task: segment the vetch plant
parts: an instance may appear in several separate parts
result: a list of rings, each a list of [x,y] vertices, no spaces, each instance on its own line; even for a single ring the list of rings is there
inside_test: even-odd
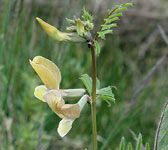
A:
[[[81,79],[86,87],[86,91],[83,89],[59,90],[59,86],[61,79],[60,71],[56,65],[47,59],[40,56],[35,57],[30,63],[41,79],[45,85],[38,86],[35,90],[34,95],[41,100],[48,103],[51,108],[59,117],[63,118],[59,124],[58,133],[63,137],[68,133],[72,126],[73,121],[80,116],[80,113],[84,105],[86,104],[87,100],[90,102],[91,106],[92,130],[93,139],[92,137],[93,146],[93,150],[98,150],[97,143],[97,138],[96,115],[96,100],[102,99],[106,101],[111,101],[115,102],[114,94],[112,92],[112,87],[110,86],[102,88],[100,86],[100,82],[97,77],[96,60],[96,56],[99,56],[100,52],[100,48],[98,40],[100,38],[104,40],[106,35],[112,33],[114,27],[118,27],[116,21],[118,21],[120,16],[122,16],[122,12],[127,10],[127,6],[132,6],[132,3],[123,3],[125,4],[118,5],[113,9],[108,11],[108,13],[103,23],[100,27],[95,36],[91,35],[91,31],[94,28],[93,19],[91,15],[83,8],[83,14],[80,19],[75,17],[72,19],[66,19],[69,24],[70,25],[66,28],[68,32],[61,32],[56,28],[39,18],[36,19],[47,34],[50,37],[54,40],[66,42],[82,42],[87,44],[91,52],[92,62],[92,78],[87,74],[81,75]],[[77,104],[65,104],[63,98],[65,96],[69,97],[74,96],[83,96]]]
[[[48,104],[52,111],[56,113],[62,119],[59,124],[57,130],[60,136],[63,137],[69,132],[72,127],[72,123],[78,118],[80,117],[80,113],[87,102],[91,104],[92,133],[93,150],[98,150],[97,141],[97,137],[96,114],[96,101],[101,99],[105,100],[109,104],[116,101],[112,90],[112,86],[101,88],[99,79],[97,78],[96,61],[96,56],[100,56],[100,48],[98,40],[100,37],[103,41],[107,34],[113,33],[113,28],[118,26],[116,22],[123,15],[122,12],[127,10],[127,7],[132,6],[132,3],[124,3],[119,5],[116,5],[114,9],[108,11],[108,13],[102,24],[94,37],[91,33],[94,27],[93,20],[92,16],[83,8],[83,15],[79,18],[69,19],[65,18],[70,25],[66,28],[68,32],[62,32],[57,29],[39,18],[36,18],[39,23],[44,30],[48,35],[50,37],[55,40],[65,42],[82,42],[87,44],[91,52],[92,62],[92,78],[87,74],[81,75],[81,79],[86,89],[78,88],[80,89],[60,89],[61,75],[59,68],[55,64],[49,60],[41,56],[36,56],[30,63],[33,68],[36,72],[44,84],[36,87],[34,93],[35,97]],[[154,150],[167,150],[168,148],[168,110],[168,104],[166,104],[163,110],[156,134],[155,141]],[[142,142],[142,136],[140,133],[137,139],[136,137],[136,143],[135,150],[149,150],[150,148],[148,143],[144,146]],[[125,139],[122,137],[119,150],[132,150],[134,149],[131,143],[125,144]],[[65,104],[64,97],[80,97],[80,100],[75,104]]]

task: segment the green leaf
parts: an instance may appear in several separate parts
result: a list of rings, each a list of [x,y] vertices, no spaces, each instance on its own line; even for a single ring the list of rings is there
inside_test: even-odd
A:
[[[95,50],[97,56],[99,56],[100,52],[100,46],[97,40],[94,40],[95,48],[96,52]]]
[[[107,100],[115,102],[115,98],[107,96],[102,95],[98,95],[98,98],[105,100]]]
[[[161,116],[160,123],[159,123],[157,132],[156,137],[155,145],[156,145],[158,150],[167,150],[168,148],[168,103],[167,103],[164,108]]]
[[[114,93],[113,95],[112,90],[110,86],[97,90],[97,92],[96,93],[98,98],[100,98],[108,100],[115,102]]]
[[[91,77],[87,74],[83,74],[80,79],[81,79],[85,86],[90,96],[91,96],[92,88],[92,81]]]
[[[122,137],[120,145],[120,150],[125,150],[125,139],[126,138]]]
[[[102,99],[107,103],[108,107],[111,107],[111,103],[106,99]]]
[[[117,24],[115,23],[113,23],[109,25],[103,25],[103,26],[102,30],[106,30],[110,29],[114,27],[117,27]]]
[[[137,140],[136,150],[141,150],[142,142],[142,136],[143,135],[139,134],[138,141]]]
[[[132,150],[132,144],[129,142],[127,150]]]
[[[134,5],[131,3],[124,3],[126,4],[122,4],[119,6],[124,7],[128,7]]]
[[[120,5],[116,5],[115,8],[120,8],[121,6]]]
[[[145,150],[150,150],[150,148],[149,143],[146,143]]]
[[[97,90],[100,89],[100,81],[97,77],[96,79],[96,88]]]
[[[115,13],[117,14],[114,14],[110,16],[109,17],[109,18],[113,18],[122,16],[124,14],[120,13]]]
[[[105,18],[106,24],[113,22],[120,19],[118,18],[120,17],[115,17],[111,19],[106,19]]]
[[[87,74],[83,74],[80,79],[81,79],[85,86],[90,96],[91,96],[92,90],[92,78]],[[98,78],[96,78],[96,89],[99,90],[100,88],[100,82]]]
[[[105,34],[102,32],[97,32],[99,36],[97,36],[104,40],[105,38]]]
[[[111,33],[114,31],[112,30],[106,30],[101,33],[105,34],[103,35]]]
[[[113,33],[112,32],[112,30],[109,30],[113,27],[115,27],[118,25],[116,24],[110,24],[111,23],[117,20],[119,20],[119,16],[122,16],[122,11],[126,11],[128,6],[132,6],[132,3],[123,3],[125,4],[117,5],[116,5],[115,9],[111,10],[108,10],[108,17],[105,19],[103,20],[105,21],[104,24],[103,24],[100,32],[96,32],[98,33],[98,37],[99,37],[104,40],[105,38],[105,34]],[[108,25],[109,23],[110,25]]]
[[[119,8],[114,11],[115,12],[127,11],[126,10],[128,9],[125,7],[121,7],[123,8]]]
[[[109,15],[111,12],[111,10],[109,9],[107,11]]]
[[[105,30],[109,29],[108,25],[104,24],[103,26],[102,24],[102,31]]]
[[[92,17],[85,9],[84,7],[83,9],[83,16],[84,20],[89,20],[91,23],[93,19]]]
[[[110,86],[103,88],[98,90],[97,94],[99,95],[103,95],[107,96],[114,97],[114,94],[113,94]]]
[[[117,24],[115,23],[113,23],[107,26],[110,28],[117,27]]]

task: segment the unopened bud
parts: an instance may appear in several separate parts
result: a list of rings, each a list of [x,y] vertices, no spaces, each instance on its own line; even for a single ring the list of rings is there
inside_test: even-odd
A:
[[[60,41],[75,42],[84,42],[87,40],[83,38],[78,35],[79,34],[73,33],[67,33],[59,31],[58,29],[51,25],[47,23],[41,19],[37,17],[36,19],[39,23],[43,29],[48,35],[50,37],[54,40]]]
[[[81,21],[82,20],[78,19],[77,24],[77,31],[78,35],[83,36],[85,32],[84,25]]]
[[[66,20],[69,24],[74,25],[76,24],[75,21],[70,19],[66,18]]]
[[[65,29],[71,32],[76,32],[77,31],[77,27],[75,26],[72,26],[68,27]]]

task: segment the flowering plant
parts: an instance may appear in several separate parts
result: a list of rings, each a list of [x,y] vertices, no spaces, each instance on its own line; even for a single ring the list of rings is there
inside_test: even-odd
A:
[[[92,129],[93,137],[93,150],[97,150],[97,138],[96,115],[96,99],[102,99],[109,103],[108,101],[115,101],[114,95],[110,86],[104,88],[100,88],[100,82],[96,76],[97,71],[96,68],[96,58],[100,53],[100,47],[98,41],[99,37],[104,40],[106,35],[113,32],[112,28],[117,26],[116,22],[122,14],[122,11],[126,11],[128,6],[132,6],[132,3],[125,3],[117,6],[112,10],[108,10],[108,14],[100,28],[96,33],[95,37],[93,38],[90,31],[93,30],[94,24],[92,23],[93,19],[91,15],[83,8],[83,15],[79,18],[74,17],[74,19],[66,19],[70,26],[67,27],[68,32],[61,32],[56,28],[37,17],[36,19],[47,34],[50,37],[54,40],[68,42],[83,42],[87,43],[91,51],[92,61],[92,79],[89,75],[85,74],[81,76],[81,79],[85,85],[86,89],[72,89],[66,90],[58,89],[61,81],[61,74],[59,68],[53,63],[47,59],[40,56],[36,56],[30,63],[41,79],[45,85],[41,85],[35,88],[34,94],[36,97],[44,102],[47,102],[52,111],[56,113],[62,119],[59,124],[58,133],[63,137],[68,133],[72,126],[73,121],[80,116],[80,113],[88,99],[91,106]],[[74,104],[65,104],[64,97],[75,96],[82,96],[78,103]]]

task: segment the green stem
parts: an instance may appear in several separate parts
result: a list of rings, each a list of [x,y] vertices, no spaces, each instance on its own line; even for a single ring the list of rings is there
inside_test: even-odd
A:
[[[91,110],[92,122],[92,126],[93,142],[93,150],[97,150],[97,134],[96,119],[96,57],[95,52],[94,41],[91,41],[91,46],[90,44],[92,59],[92,101]]]
[[[92,39],[89,44],[90,44],[92,59],[92,103],[91,107],[92,121],[92,126],[93,142],[93,150],[97,150],[97,134],[96,119],[96,58],[95,51],[94,40],[97,40],[98,38],[98,33],[96,33],[96,35],[93,41]],[[111,11],[106,17],[107,19],[116,9],[116,8],[112,10]],[[102,29],[102,25],[99,30],[100,33]],[[105,24],[105,21],[102,23]]]

